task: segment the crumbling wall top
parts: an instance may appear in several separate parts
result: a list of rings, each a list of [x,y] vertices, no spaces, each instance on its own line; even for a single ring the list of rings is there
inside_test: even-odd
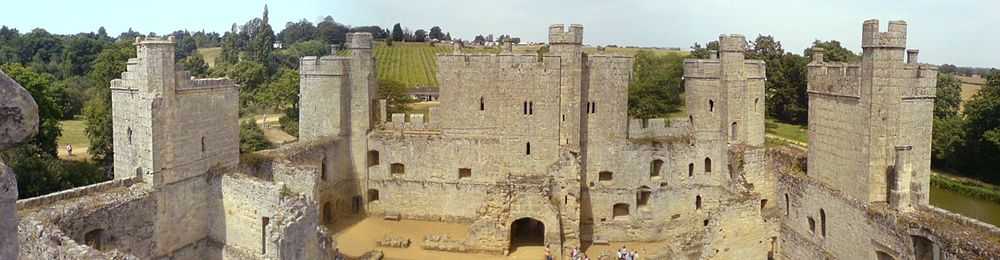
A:
[[[554,24],[549,27],[549,40],[550,44],[582,44],[583,40],[583,25],[577,24],[573,24],[569,25],[568,30],[564,24]]]
[[[906,44],[907,23],[904,21],[889,21],[888,26],[888,30],[884,32],[880,32],[879,20],[875,19],[865,20],[863,25],[862,46],[864,48],[905,48]]]

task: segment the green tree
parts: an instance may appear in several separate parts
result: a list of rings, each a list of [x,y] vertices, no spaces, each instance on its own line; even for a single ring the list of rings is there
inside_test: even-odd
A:
[[[719,49],[719,45],[718,41],[709,41],[704,48],[699,43],[695,43],[691,48],[690,57],[698,59],[708,59],[712,57],[712,53],[717,53]]]
[[[278,74],[277,78],[267,84],[260,91],[256,98],[262,103],[276,110],[282,110],[294,107],[298,105],[299,85],[299,75],[297,71],[289,69],[282,69]]]
[[[62,90],[55,87],[54,83],[55,79],[52,75],[37,72],[18,64],[7,64],[0,67],[8,76],[29,91],[37,104],[40,121],[38,132],[31,140],[27,142],[36,146],[43,152],[55,156],[57,152],[58,145],[56,141],[61,134],[60,124],[59,119],[62,118],[62,108],[56,97],[63,95]]]
[[[393,27],[391,34],[391,37],[392,41],[403,41],[404,39],[404,33],[400,24],[396,23]]]
[[[683,102],[682,97],[683,88],[681,78],[683,74],[683,57],[676,54],[668,54],[658,55],[650,51],[643,50],[638,52],[635,57],[632,80],[629,85],[628,91],[629,97],[628,107],[630,116],[640,118],[647,118],[662,117],[672,112],[678,111]]]
[[[934,101],[934,118],[946,118],[958,115],[958,113],[961,101],[961,82],[951,74],[939,74],[937,80],[936,98]]]
[[[429,38],[434,39],[441,40],[445,40],[445,35],[442,31],[442,29],[438,26],[433,26],[430,30],[428,36]]]
[[[209,67],[203,59],[201,54],[195,53],[192,55],[190,55],[183,59],[180,64],[183,69],[190,72],[192,76],[200,77],[205,77],[208,73]]]
[[[397,81],[391,80],[379,80],[378,97],[380,99],[385,99],[387,104],[387,113],[402,113],[408,110],[408,105],[416,101],[412,97],[408,95],[407,89],[405,85]]]
[[[94,85],[93,95],[86,103],[83,113],[86,120],[86,131],[90,144],[88,152],[94,161],[106,166],[111,164],[113,159],[113,145],[111,109],[110,81],[119,77],[126,69],[127,60],[135,57],[135,48],[130,41],[121,41],[104,49],[98,56],[94,63],[93,68],[88,74],[89,81]]]
[[[843,47],[840,42],[835,40],[825,41],[815,40],[811,48],[805,50],[803,54],[811,60],[814,48],[820,48],[824,49],[824,60],[828,62],[856,62],[861,60],[860,56]]]
[[[89,71],[93,61],[105,46],[104,42],[93,38],[86,34],[79,34],[81,35],[71,36],[65,41],[62,61],[63,75],[67,76],[80,76],[84,75]]]
[[[292,45],[304,41],[313,40],[317,29],[312,23],[305,19],[303,19],[298,22],[288,22],[283,30],[277,34],[277,38],[282,40],[283,44],[288,45]]]
[[[270,148],[270,145],[264,136],[262,131],[256,123],[251,119],[249,119],[240,124],[240,153],[249,153]]]

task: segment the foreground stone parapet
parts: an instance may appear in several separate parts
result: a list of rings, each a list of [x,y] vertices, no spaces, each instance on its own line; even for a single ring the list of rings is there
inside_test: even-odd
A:
[[[9,148],[15,144],[32,136],[36,133],[39,121],[37,105],[28,92],[12,79],[0,70],[0,150]]]
[[[17,220],[15,203],[18,195],[16,182],[14,172],[0,161],[0,259],[16,259],[18,252],[17,229]]]

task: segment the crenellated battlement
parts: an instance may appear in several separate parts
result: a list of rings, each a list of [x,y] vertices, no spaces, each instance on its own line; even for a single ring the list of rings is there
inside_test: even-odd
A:
[[[549,27],[549,44],[582,44],[583,40],[583,25],[577,24],[573,24],[569,25],[568,30],[564,24],[554,24]]]
[[[704,59],[685,59],[683,66],[684,79],[690,78],[695,79],[718,79],[721,75],[721,64],[719,59],[712,59],[708,60]]]
[[[542,56],[540,60],[538,54],[525,54],[509,53],[493,54],[471,53],[452,53],[450,54],[437,54],[437,60],[440,71],[447,71],[464,68],[486,66],[500,68],[518,68],[541,67],[547,70],[558,70],[560,65],[559,56]]]
[[[848,63],[821,62],[814,61],[808,65],[807,82],[809,93],[817,93],[859,98],[861,94],[861,68],[860,64]]]
[[[744,73],[748,79],[766,79],[766,65],[764,61],[760,60],[746,60],[744,63]]]
[[[312,56],[307,56],[300,59],[300,74],[304,76],[309,75],[341,76],[347,75],[347,71],[349,68],[350,57],[330,56],[324,56],[320,57]]]
[[[924,64],[907,64],[903,70],[903,76],[906,83],[904,86],[902,95],[903,99],[932,98],[936,97],[936,85],[937,81],[938,67],[934,65]]]
[[[692,126],[688,120],[683,118],[659,118],[643,119],[633,118],[628,121],[628,138],[631,139],[650,138],[673,137],[685,136],[691,134],[692,130]]]
[[[879,20],[875,19],[865,20],[863,25],[862,48],[906,48],[906,43],[907,23],[904,21],[889,21],[888,26],[888,30],[884,32],[880,32]]]

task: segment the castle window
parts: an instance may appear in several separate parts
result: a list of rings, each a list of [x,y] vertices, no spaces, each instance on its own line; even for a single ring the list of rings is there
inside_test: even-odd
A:
[[[731,125],[731,139],[736,139],[737,137],[737,122],[733,122]]]
[[[709,222],[709,221],[710,220],[706,219],[704,220],[703,221],[703,226],[708,226]]]
[[[326,156],[324,155],[322,159],[321,157],[320,174],[321,172],[320,176],[321,180],[325,181],[327,178],[327,169]]]
[[[380,200],[379,199],[379,190],[375,189],[369,189],[368,192],[368,202],[372,202]]]
[[[593,114],[596,113],[596,102],[588,102],[588,109],[587,107],[588,113],[589,113]]]
[[[923,260],[942,259],[939,246],[929,239],[925,237],[917,235],[911,235],[911,237],[915,259],[919,260]]]
[[[613,178],[613,173],[609,171],[602,171],[600,172],[599,173],[599,181],[611,181]]]
[[[807,219],[808,221],[809,229],[811,233],[815,234],[815,228],[816,224],[814,219],[812,217],[808,217]]]
[[[705,164],[704,169],[705,173],[710,173],[712,170],[712,166],[711,159],[707,157],[705,159]]]
[[[695,163],[689,163],[689,165],[688,170],[689,168],[688,174],[689,172],[688,176],[691,177],[693,176],[693,172],[695,167],[694,164]]]
[[[369,167],[379,165],[380,163],[379,152],[375,150],[371,150],[367,152],[367,163]]]
[[[767,199],[764,199],[760,200],[760,206],[762,212],[765,208],[768,201]]]
[[[405,166],[401,163],[394,163],[390,165],[390,170],[391,174],[396,175],[406,174],[405,173]]]
[[[458,171],[458,178],[460,179],[472,177],[471,176],[472,173],[470,168],[460,168]]]
[[[636,201],[637,203],[637,207],[643,207],[647,205],[650,197],[651,196],[651,192],[650,188],[646,186],[642,186],[637,193]]]
[[[759,98],[755,98],[754,101],[754,106],[753,111],[756,112],[757,110],[757,109],[759,102]]]
[[[625,203],[618,203],[613,205],[613,210],[612,215],[614,219],[623,219],[628,217],[629,215],[629,205]]]
[[[267,217],[263,217],[262,219],[261,232],[261,243],[262,247],[261,248],[261,252],[262,254],[266,254],[267,239],[267,227],[270,221],[271,220]]]
[[[484,97],[481,96],[479,100],[479,109],[480,111],[484,111],[485,109]]]
[[[697,195],[696,198],[696,210],[700,210],[702,207],[702,199],[700,195]]]
[[[658,159],[651,161],[650,172],[650,176],[651,178],[660,177],[660,172],[663,164],[663,160]]]
[[[824,237],[826,237],[826,218],[825,211],[822,209],[820,209],[820,225],[821,235]]]
[[[533,115],[533,102],[530,102],[529,100],[528,105],[528,113],[529,115]]]
[[[530,142],[527,142],[526,145],[526,155],[530,155],[531,153],[531,147]]]
[[[689,115],[689,122],[693,127],[694,122],[693,121],[693,115]]]
[[[92,248],[100,251],[104,250],[104,229],[97,229],[87,232],[84,236],[84,244]]]
[[[714,112],[714,101],[710,99],[709,102],[709,112]]]
[[[127,138],[128,144],[132,144],[132,141],[133,131],[130,127],[128,128],[127,129]]]
[[[206,149],[205,141],[205,137],[203,135],[201,138],[201,152],[204,153],[205,153]]]

